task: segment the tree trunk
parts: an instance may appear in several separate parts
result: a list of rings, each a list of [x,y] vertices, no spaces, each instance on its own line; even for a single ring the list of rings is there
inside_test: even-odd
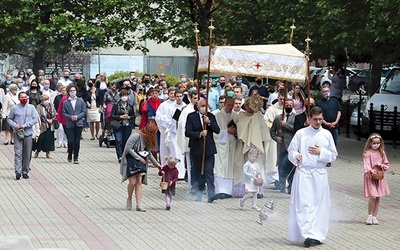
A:
[[[39,70],[41,69],[45,70],[44,65],[44,56],[45,52],[44,49],[40,49],[34,53],[33,64],[33,68],[32,68],[35,75],[37,75]]]
[[[383,63],[382,62],[381,58],[377,55],[372,61],[372,69],[371,82],[369,83],[368,90],[368,95],[371,96],[375,93],[377,89],[380,85],[382,68]]]

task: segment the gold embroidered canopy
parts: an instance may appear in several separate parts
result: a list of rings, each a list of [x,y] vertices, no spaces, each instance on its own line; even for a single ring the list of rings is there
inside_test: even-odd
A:
[[[247,76],[258,76],[298,82],[304,82],[307,74],[306,61],[306,56],[300,51],[290,44],[272,44],[268,45],[254,45],[232,46],[215,46],[212,50],[210,72],[214,73],[235,74],[239,74]],[[199,62],[198,71],[203,72],[207,72],[209,46],[205,47],[199,47]]]

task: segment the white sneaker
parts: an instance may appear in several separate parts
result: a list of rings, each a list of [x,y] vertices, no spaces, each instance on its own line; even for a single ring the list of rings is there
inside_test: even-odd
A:
[[[365,223],[367,225],[372,225],[373,221],[373,220],[372,216],[368,216],[368,217]]]
[[[379,225],[379,223],[376,217],[372,217],[372,224],[375,225]]]

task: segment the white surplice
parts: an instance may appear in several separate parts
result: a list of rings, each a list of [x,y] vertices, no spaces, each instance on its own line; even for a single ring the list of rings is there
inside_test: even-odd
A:
[[[288,231],[288,240],[293,241],[303,241],[307,238],[315,239],[322,242],[326,239],[329,223],[330,194],[326,164],[335,161],[337,155],[337,151],[331,133],[323,128],[315,129],[311,126],[308,127],[301,129],[296,133],[291,142],[288,149],[288,158],[297,168],[293,179],[292,190],[290,200]],[[315,145],[321,146],[321,151],[319,155],[313,155],[308,153],[308,147]],[[302,161],[297,163],[296,158],[300,153],[302,156]]]
[[[182,109],[178,122],[177,139],[177,144],[180,150],[182,155],[185,156],[188,176],[188,184],[189,190],[191,187],[191,177],[190,173],[191,167],[190,157],[189,140],[190,139],[185,136],[185,128],[188,114],[189,114],[195,111],[194,106],[191,102],[187,106]]]
[[[228,113],[223,109],[215,114],[215,116],[217,123],[220,128],[220,134],[214,134],[214,140],[216,144],[217,149],[217,153],[215,156],[214,174],[215,192],[217,194],[222,193],[232,195],[233,181],[233,174],[235,158],[235,154],[236,140],[234,135],[228,133],[228,124],[233,120],[236,124],[237,120],[237,114],[233,113]]]
[[[172,118],[177,109],[182,109],[183,105],[177,105],[175,101],[169,100],[162,102],[157,110],[155,119],[160,131],[160,159],[162,165],[166,165],[165,156],[173,156],[178,158],[182,161],[176,164],[179,174],[178,178],[183,180],[185,173],[184,162],[181,151],[178,146],[177,139],[177,121]]]

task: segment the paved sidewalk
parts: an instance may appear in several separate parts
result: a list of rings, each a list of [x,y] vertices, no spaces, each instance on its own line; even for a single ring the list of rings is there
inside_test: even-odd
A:
[[[176,195],[173,199],[171,211],[165,211],[164,197],[158,186],[160,180],[155,169],[149,169],[149,185],[144,187],[143,207],[148,208],[146,213],[126,210],[126,183],[120,184],[119,166],[117,162],[114,148],[99,147],[98,141],[83,140],[79,166],[67,162],[66,148],[57,149],[52,154],[53,159],[46,159],[44,153],[32,161],[32,169],[29,180],[15,180],[13,165],[13,145],[3,146],[4,135],[0,133],[0,236],[28,236],[35,249],[50,248],[79,249],[296,249],[303,246],[302,243],[292,243],[286,240],[289,196],[267,188],[265,198],[258,200],[258,205],[264,205],[271,197],[279,200],[273,211],[267,210],[270,216],[263,225],[257,224],[258,214],[250,209],[250,203],[245,203],[245,210],[238,209],[238,198],[218,200],[211,204],[207,203],[205,196],[203,202],[194,202],[194,197],[188,195],[186,182],[178,182]],[[400,242],[399,234],[400,168],[399,154],[400,150],[392,149],[390,145],[386,147],[389,160],[391,164],[391,172],[386,174],[391,192],[390,196],[382,198],[379,215],[380,226],[368,226],[364,224],[367,214],[367,199],[363,198],[363,177],[362,154],[365,140],[361,141],[340,137],[338,150],[340,155],[338,159],[329,170],[331,193],[331,222],[327,240],[315,249],[397,249]],[[84,133],[85,138],[89,138],[89,133]]]

